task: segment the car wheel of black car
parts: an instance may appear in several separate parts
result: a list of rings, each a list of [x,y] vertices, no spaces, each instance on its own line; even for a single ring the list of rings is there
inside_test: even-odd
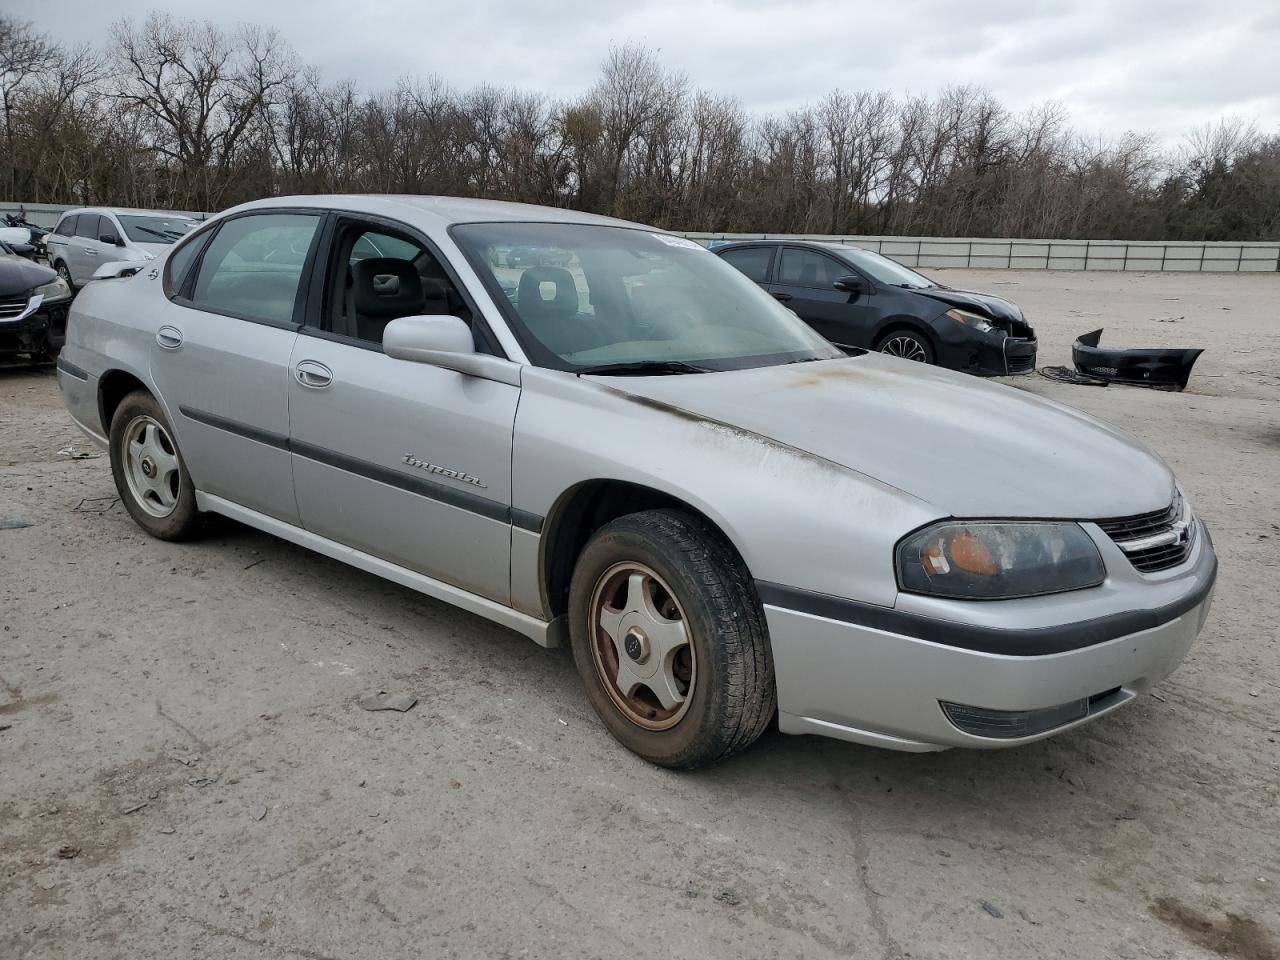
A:
[[[646,760],[666,767],[690,769],[713,763],[749,746],[771,722],[776,706],[774,672],[763,613],[749,575],[736,553],[718,532],[699,519],[675,510],[656,510],[619,517],[596,532],[578,559],[571,583],[569,607],[573,656],[593,707],[617,740]]]
[[[121,402],[112,419],[109,446],[113,477],[120,496],[131,516],[148,533],[162,540],[182,540],[191,538],[198,532],[202,519],[196,505],[193,483],[172,435],[171,429],[157,401],[148,393],[139,390],[129,394]]]
[[[935,362],[935,355],[932,345],[924,335],[906,328],[897,328],[886,332],[877,342],[876,351],[910,360],[931,364]]]

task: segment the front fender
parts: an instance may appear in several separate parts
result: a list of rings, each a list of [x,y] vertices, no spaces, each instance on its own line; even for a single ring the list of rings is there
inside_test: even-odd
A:
[[[704,418],[565,373],[526,367],[513,444],[513,507],[545,518],[565,492],[588,480],[611,479],[657,490],[691,506],[716,524],[737,550],[755,578],[891,607],[897,595],[892,549],[902,535],[941,516],[937,509],[903,492],[827,460],[724,423]]]

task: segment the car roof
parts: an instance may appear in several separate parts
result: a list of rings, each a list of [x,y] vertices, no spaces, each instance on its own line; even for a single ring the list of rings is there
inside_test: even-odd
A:
[[[88,213],[101,214],[107,213],[117,215],[168,217],[195,221],[196,218],[188,214],[151,209],[139,208],[109,207],[94,207],[84,207],[70,208],[63,212],[63,216],[73,214]]]
[[[832,241],[784,238],[756,238],[741,240],[727,240],[712,248],[714,252],[721,252],[729,249],[749,246],[785,244],[789,246],[810,247],[823,249],[837,252],[853,250],[860,250],[865,251],[866,249],[855,244],[838,241]]]
[[[308,195],[276,197],[250,202],[231,208],[227,213],[276,208],[306,208],[313,207],[404,218],[427,219],[441,227],[457,223],[488,222],[545,222],[606,225],[645,229],[654,229],[634,222],[561,208],[504,201],[438,196],[354,194]]]

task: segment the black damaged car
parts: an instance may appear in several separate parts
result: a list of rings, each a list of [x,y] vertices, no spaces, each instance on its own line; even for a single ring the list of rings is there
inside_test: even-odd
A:
[[[51,268],[36,263],[17,254],[4,242],[0,240],[0,363],[10,363],[24,359],[39,363],[55,361],[65,340],[67,317],[72,298],[72,291],[64,280]]]
[[[717,245],[712,250],[782,302],[832,343],[842,347],[865,348],[984,376],[1031,373],[1035,368],[1037,343],[1034,329],[1026,322],[1018,305],[999,297],[950,289],[874,252],[846,244],[811,241],[746,241]]]

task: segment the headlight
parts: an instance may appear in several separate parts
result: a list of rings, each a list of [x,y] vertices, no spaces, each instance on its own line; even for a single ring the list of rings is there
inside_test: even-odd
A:
[[[70,298],[73,293],[63,277],[59,276],[50,282],[35,289],[33,293],[43,296],[44,303],[51,303]]]
[[[1059,522],[1011,522],[947,521],[920,530],[901,541],[897,549],[897,573],[902,591],[956,599],[990,600],[1037,596],[1097,586],[1105,579],[1105,568],[1096,545],[1078,524]]]
[[[960,323],[978,330],[984,333],[992,331],[994,329],[990,322],[984,317],[958,309],[951,309],[946,312],[946,315]]]

